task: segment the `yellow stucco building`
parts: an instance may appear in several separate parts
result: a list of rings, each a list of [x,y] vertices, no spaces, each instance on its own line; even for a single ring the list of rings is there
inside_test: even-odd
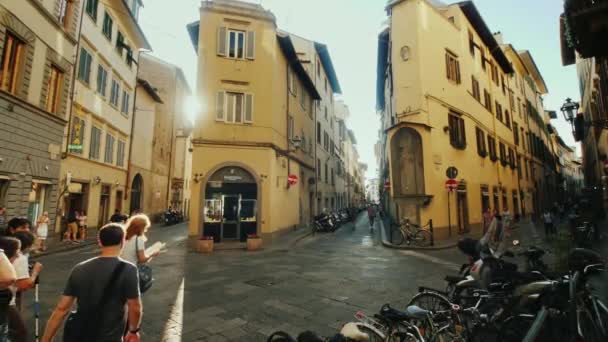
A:
[[[483,224],[483,212],[488,209],[509,213],[516,217],[536,213],[548,206],[555,191],[555,160],[551,145],[551,133],[547,126],[549,118],[544,113],[541,96],[547,93],[546,86],[529,52],[515,50],[511,44],[503,44],[501,34],[492,34],[472,2],[466,1],[451,5],[439,5],[427,0],[393,0],[387,5],[388,25],[379,35],[377,87],[377,107],[381,115],[382,127],[378,152],[381,184],[390,185],[381,197],[386,208],[397,221],[406,218],[424,225],[432,219],[437,239],[460,233],[480,231]],[[455,192],[446,191],[447,170],[450,166],[458,169]]]
[[[193,145],[190,236],[213,236],[217,241],[244,240],[249,234],[257,234],[267,239],[294,228],[311,216],[314,204],[315,164],[315,118],[314,101],[320,99],[320,95],[299,59],[291,36],[277,30],[275,16],[258,5],[236,1],[211,1],[201,3],[200,20],[187,26],[199,58],[197,95],[204,109],[196,116],[193,133]],[[297,181],[292,186],[288,181],[289,176]]]
[[[103,1],[73,2],[80,5],[72,8],[82,11],[83,16],[80,22],[73,100],[66,132],[67,140],[64,144],[64,158],[61,163],[60,182],[62,190],[59,203],[64,218],[72,211],[87,211],[88,227],[99,227],[107,222],[115,209],[125,213],[129,211],[130,180],[129,155],[139,54],[140,49],[151,49],[137,21],[141,1],[117,1],[111,5]]]

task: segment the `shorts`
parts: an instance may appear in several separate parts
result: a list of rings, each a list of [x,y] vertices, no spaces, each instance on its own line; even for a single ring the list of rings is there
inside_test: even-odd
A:
[[[78,225],[74,222],[72,223],[68,223],[67,227],[67,231],[74,234],[77,234],[78,230]]]

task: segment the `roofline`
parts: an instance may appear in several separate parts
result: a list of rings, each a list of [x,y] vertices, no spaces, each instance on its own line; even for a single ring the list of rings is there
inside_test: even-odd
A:
[[[137,20],[134,16],[125,0],[121,0],[126,9],[126,11],[129,15],[129,16],[133,21],[134,25],[136,28],[137,33],[140,35],[144,42],[144,48],[147,50],[152,50],[151,44],[150,44],[145,35]]]
[[[137,84],[143,87],[144,90],[158,103],[163,104],[162,100],[158,94],[155,88],[153,88],[149,82],[144,79],[140,78],[137,78]]]
[[[174,69],[175,69],[176,73],[178,76],[178,78],[182,78],[182,80],[185,84],[189,92],[192,93],[192,90],[184,74],[182,69],[178,66],[169,62],[158,57],[148,53],[145,53],[141,56],[145,58],[150,58],[156,60],[157,62],[162,63]]]
[[[333,92],[338,94],[342,94],[342,92],[331,58],[327,47],[325,44],[314,42],[315,48],[320,58],[321,62],[330,82]]]
[[[483,19],[483,18],[472,1],[465,1],[453,4],[459,6],[461,10],[475,30],[481,38],[485,45],[489,48],[491,53],[504,72],[509,74],[513,73],[513,69],[508,59],[504,54],[494,36]]]
[[[282,35],[277,33],[276,37],[280,47],[286,58],[287,62],[294,70],[296,74],[299,78],[310,94],[313,99],[318,100],[322,99],[320,95],[316,88],[314,83],[302,65],[299,59],[292,41],[290,35]]]
[[[542,87],[541,92],[542,90],[542,94],[547,94],[548,92],[547,86],[537,65],[529,50],[524,50],[520,53],[522,54],[529,58],[531,63],[530,67],[532,67],[532,73],[531,71],[532,76],[538,76],[538,79],[535,77],[535,81],[540,82],[540,87]],[[524,62],[525,64],[525,59]]]

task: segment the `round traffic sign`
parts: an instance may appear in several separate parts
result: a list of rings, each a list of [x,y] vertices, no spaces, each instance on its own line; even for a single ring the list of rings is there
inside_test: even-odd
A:
[[[450,179],[455,179],[458,175],[458,170],[456,167],[450,166],[452,167],[448,167],[446,171],[446,176]]]
[[[445,188],[450,192],[451,192],[457,189],[458,185],[458,181],[457,181],[453,179],[447,179],[445,183]]]
[[[296,175],[292,174],[291,173],[288,177],[288,184],[291,185],[295,185],[297,183],[298,177]]]

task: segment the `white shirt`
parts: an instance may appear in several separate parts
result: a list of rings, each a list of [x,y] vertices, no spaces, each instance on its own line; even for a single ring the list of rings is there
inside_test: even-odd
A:
[[[13,264],[16,274],[16,279],[19,280],[26,279],[30,277],[28,264],[29,260],[29,255],[25,254],[21,254],[14,260]],[[16,285],[12,285],[8,288],[12,291],[13,296],[10,303],[11,307],[16,305],[16,294],[18,289]]]
[[[142,236],[138,236],[136,237],[131,237],[131,239],[127,240],[124,246],[121,254],[121,258],[132,263],[136,265],[139,263],[138,260],[137,252],[138,251],[145,251],[145,243],[146,239]],[[137,246],[137,251],[136,252],[136,248]]]

